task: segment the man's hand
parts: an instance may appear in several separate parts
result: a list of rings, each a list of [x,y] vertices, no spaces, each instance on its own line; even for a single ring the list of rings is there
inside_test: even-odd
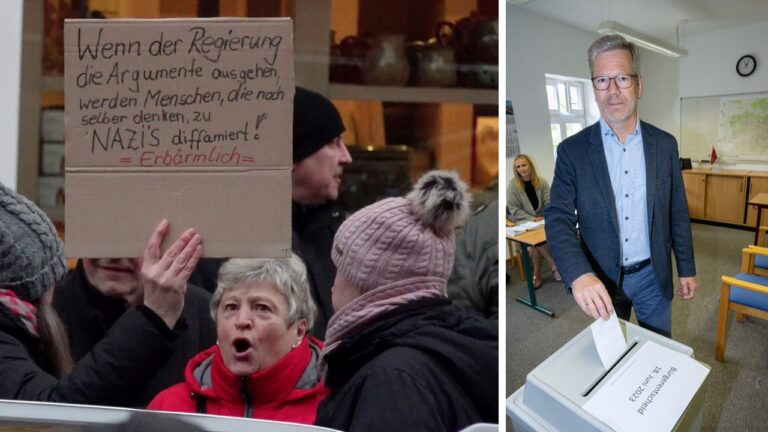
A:
[[[697,281],[695,276],[689,277],[680,277],[680,285],[677,290],[677,294],[684,300],[690,299],[694,297],[697,286]]]
[[[611,299],[603,283],[592,273],[588,273],[581,276],[574,281],[572,285],[572,293],[574,298],[581,309],[588,315],[596,319],[601,317],[607,319],[614,311]]]
[[[153,232],[145,248],[142,267],[142,281],[144,290],[144,305],[150,308],[164,320],[169,328],[173,328],[183,309],[188,278],[196,266],[202,254],[202,237],[192,229],[186,230],[175,243],[170,246],[161,257],[160,246],[163,239],[168,232],[169,224],[167,220],[163,219]]]

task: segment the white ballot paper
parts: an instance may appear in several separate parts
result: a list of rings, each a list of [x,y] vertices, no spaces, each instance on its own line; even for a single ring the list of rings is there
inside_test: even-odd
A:
[[[695,360],[681,353],[663,347],[652,341],[646,341],[632,357],[606,382],[599,388],[583,407],[588,412],[617,431],[670,431],[679,419],[708,374],[709,369]]]
[[[604,368],[609,369],[623,353],[627,346],[625,338],[621,330],[619,322],[615,311],[607,320],[599,318],[590,326],[593,338],[600,358]]]

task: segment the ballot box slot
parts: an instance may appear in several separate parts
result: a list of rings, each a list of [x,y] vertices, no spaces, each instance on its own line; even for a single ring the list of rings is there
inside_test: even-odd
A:
[[[602,381],[606,377],[610,374],[610,373],[632,350],[634,348],[639,344],[637,340],[632,343],[616,361],[603,373],[599,377],[588,389],[586,392],[582,393],[582,397],[587,397]]]

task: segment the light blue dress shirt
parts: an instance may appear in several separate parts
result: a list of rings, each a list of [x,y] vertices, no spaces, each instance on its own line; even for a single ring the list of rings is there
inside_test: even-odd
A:
[[[646,167],[643,146],[643,142],[639,120],[633,133],[627,136],[626,143],[622,144],[604,120],[600,117],[601,135],[615,202],[620,231],[620,241],[622,248],[622,266],[631,265],[644,260],[650,257],[650,248],[646,193]]]

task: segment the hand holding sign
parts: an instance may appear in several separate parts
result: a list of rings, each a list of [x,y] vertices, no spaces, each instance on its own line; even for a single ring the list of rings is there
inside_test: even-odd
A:
[[[163,219],[156,227],[149,240],[145,249],[141,273],[144,291],[144,304],[160,316],[169,328],[173,328],[183,309],[188,279],[202,254],[202,237],[192,229],[186,230],[161,256],[160,245],[169,228],[168,219]]]

